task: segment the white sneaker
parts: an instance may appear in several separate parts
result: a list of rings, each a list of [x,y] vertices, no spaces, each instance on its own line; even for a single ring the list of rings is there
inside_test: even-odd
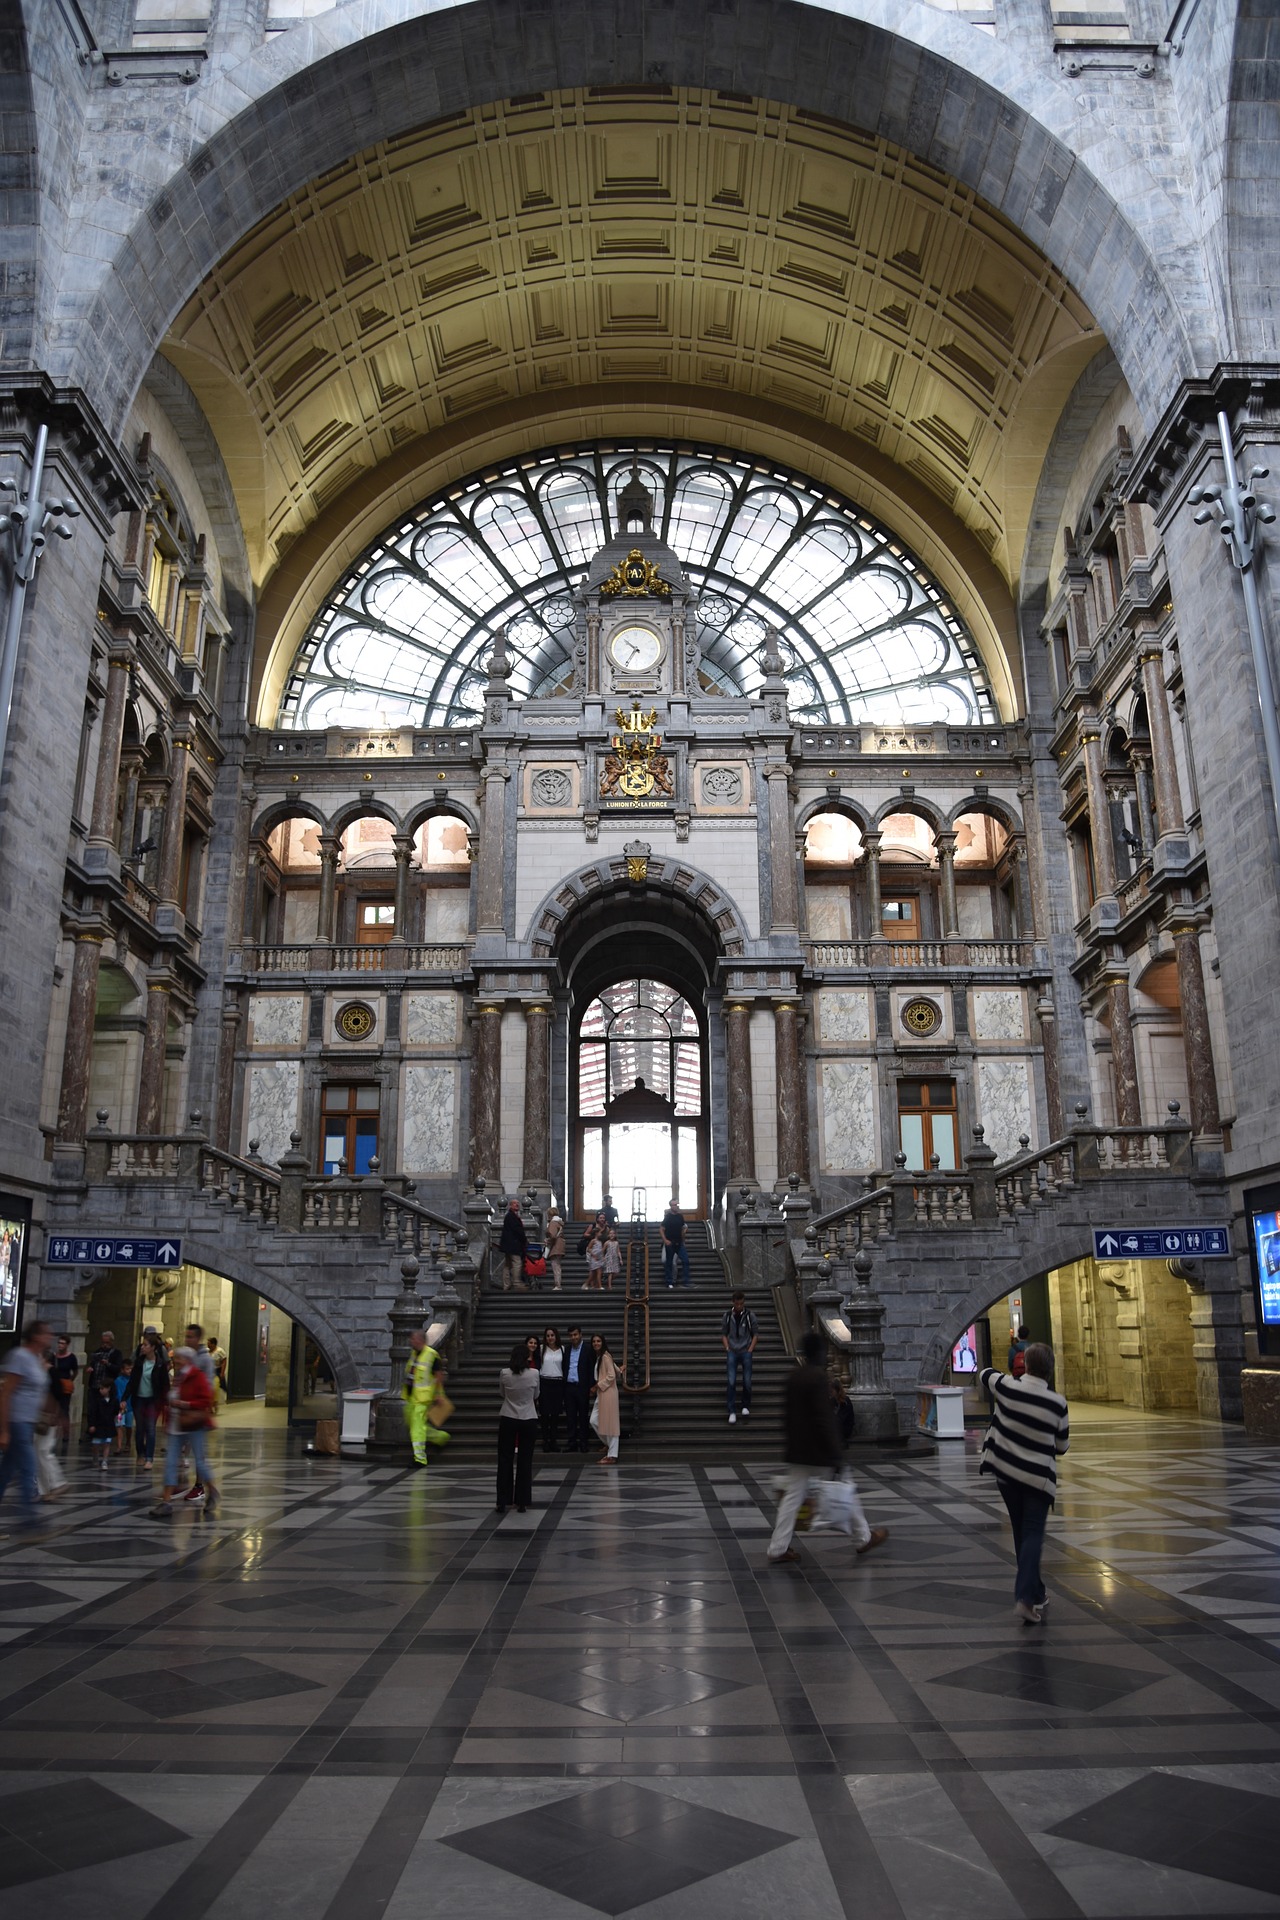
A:
[[[742,1418],[745,1419],[750,1417],[750,1407],[742,1407]]]
[[[734,1412],[728,1415],[728,1424],[732,1425],[736,1424],[737,1416]]]

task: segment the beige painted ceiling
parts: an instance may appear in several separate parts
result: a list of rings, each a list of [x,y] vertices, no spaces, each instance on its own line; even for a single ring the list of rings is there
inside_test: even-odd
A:
[[[331,527],[345,494],[366,499],[382,462],[403,474],[413,445],[448,444],[453,467],[470,422],[491,450],[506,407],[527,423],[531,401],[562,418],[576,391],[643,391],[649,420],[665,386],[697,397],[700,417],[745,413],[791,420],[795,438],[848,445],[848,467],[896,465],[908,494],[945,504],[1009,582],[1016,576],[1039,467],[1065,397],[1102,339],[1085,307],[1039,252],[967,190],[887,143],[790,108],[723,94],[607,91],[531,97],[457,116],[366,152],[292,196],[221,263],[183,310],[163,348],[201,397],[231,473],[259,586],[322,513]]]

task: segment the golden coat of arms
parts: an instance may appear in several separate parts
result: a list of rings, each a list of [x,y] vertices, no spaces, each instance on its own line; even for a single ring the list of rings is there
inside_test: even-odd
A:
[[[620,731],[612,736],[612,752],[607,755],[600,776],[600,797],[638,800],[655,796],[674,797],[673,776],[669,759],[661,753],[662,736],[656,732],[656,708],[645,713],[637,706],[630,711],[620,708],[614,713]]]
[[[670,598],[674,588],[659,573],[656,566],[644,556],[640,548],[634,548],[612,570],[599,587],[601,597],[619,596],[632,598],[639,597]]]

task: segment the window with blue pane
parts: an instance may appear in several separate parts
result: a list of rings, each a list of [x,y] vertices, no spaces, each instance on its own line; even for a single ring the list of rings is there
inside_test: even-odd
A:
[[[321,1172],[326,1176],[370,1174],[372,1160],[378,1156],[380,1091],[376,1085],[331,1084],[324,1089],[322,1108]]]

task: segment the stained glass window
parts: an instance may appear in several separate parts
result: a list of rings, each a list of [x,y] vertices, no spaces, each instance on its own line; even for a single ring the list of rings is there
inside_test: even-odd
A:
[[[934,581],[902,542],[857,507],[810,480],[745,456],[689,447],[615,443],[529,455],[452,487],[388,531],[349,571],[298,649],[277,721],[284,728],[475,724],[482,716],[487,657],[499,632],[509,633],[517,698],[573,692],[573,596],[593,555],[618,531],[617,501],[635,463],[655,499],[654,528],[676,553],[696,591],[701,690],[709,694],[754,696],[761,684],[760,648],[767,625],[782,634],[791,716],[798,724],[893,723],[986,724],[997,716],[973,638]]]

